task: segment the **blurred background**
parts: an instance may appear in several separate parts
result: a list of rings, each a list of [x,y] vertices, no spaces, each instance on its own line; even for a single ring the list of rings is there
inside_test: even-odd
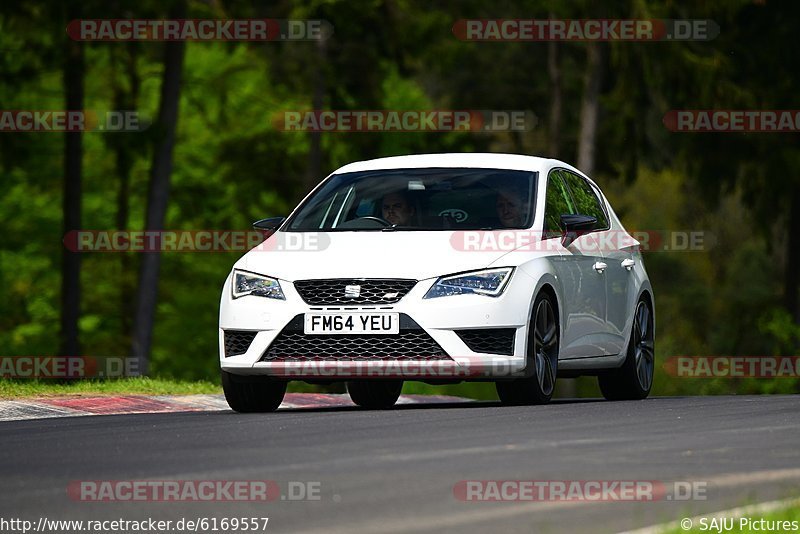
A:
[[[649,251],[645,260],[656,295],[657,359],[661,362],[672,356],[798,355],[800,350],[800,153],[797,133],[692,133],[671,131],[661,121],[670,109],[796,110],[800,71],[795,35],[800,3],[765,0],[686,2],[639,0],[615,2],[340,0],[256,2],[235,1],[66,0],[6,2],[0,8],[0,107],[4,110],[135,110],[152,119],[152,125],[142,132],[0,132],[0,353],[6,356],[63,355],[141,356],[151,377],[218,381],[217,313],[221,285],[240,252],[72,253],[61,242],[68,231],[161,228],[172,230],[247,230],[256,219],[286,214],[317,182],[341,165],[355,160],[414,153],[489,151],[556,157],[576,165],[599,182],[628,230],[705,233],[703,250]],[[335,32],[323,41],[239,42],[81,42],[70,39],[65,30],[69,21],[84,18],[229,18],[324,19]],[[462,18],[559,18],[712,19],[721,28],[711,41],[648,42],[471,42],[458,39],[451,29]],[[285,132],[275,126],[274,117],[285,110],[383,110],[530,110],[539,118],[535,127],[523,132]],[[688,379],[669,376],[659,365],[653,394],[800,392],[798,379]],[[473,384],[434,388],[412,383],[406,391],[495,396],[491,384]],[[577,394],[597,395],[593,379],[578,379]]]

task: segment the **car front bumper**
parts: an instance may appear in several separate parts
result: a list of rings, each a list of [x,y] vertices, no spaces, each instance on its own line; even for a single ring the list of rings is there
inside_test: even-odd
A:
[[[362,353],[356,359],[324,357],[306,353],[299,358],[263,361],[265,354],[284,329],[292,328],[305,313],[325,311],[342,311],[340,306],[311,306],[302,300],[293,283],[280,280],[286,301],[248,295],[234,300],[231,294],[231,276],[225,281],[220,306],[219,341],[220,366],[227,372],[245,375],[257,374],[297,380],[331,380],[351,378],[399,378],[425,380],[476,380],[520,376],[524,372],[527,325],[535,282],[523,273],[515,273],[501,296],[495,297],[476,295],[463,295],[426,299],[422,299],[437,279],[420,280],[398,303],[375,310],[376,306],[348,306],[346,311],[396,312],[426,333],[445,352],[447,356],[396,359],[389,357],[371,357]],[[457,331],[478,331],[482,329],[513,329],[513,350],[504,354],[472,351]],[[225,331],[247,332],[255,335],[244,353],[226,356]]]

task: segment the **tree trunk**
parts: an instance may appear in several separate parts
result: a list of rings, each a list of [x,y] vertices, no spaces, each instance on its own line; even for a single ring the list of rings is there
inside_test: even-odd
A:
[[[598,124],[600,104],[600,93],[604,68],[602,43],[590,42],[587,45],[587,65],[584,92],[581,107],[579,142],[577,160],[577,167],[591,177],[594,171],[596,139]]]
[[[165,44],[164,70],[158,119],[156,125],[157,137],[150,177],[145,229],[149,231],[163,231],[168,201],[173,160],[173,151],[179,104],[181,74],[185,52],[185,43],[181,41],[172,41]],[[149,361],[157,299],[160,258],[160,252],[149,252],[142,255],[132,337],[132,356],[137,360],[139,373],[146,376],[149,372]],[[180,15],[174,18],[184,18]]]
[[[556,41],[549,41],[547,47],[548,71],[550,86],[549,134],[548,145],[548,155],[553,158],[559,158],[560,152],[561,123],[562,111],[562,94],[561,71],[559,53],[560,44]],[[556,17],[551,14],[551,19]]]
[[[80,253],[69,251],[66,247],[62,247],[61,307],[60,328],[60,354],[64,356],[80,356],[79,332],[80,302]],[[82,137],[85,133],[78,131],[65,132],[64,182],[63,193],[63,234],[81,229],[81,219]],[[66,38],[66,55],[63,75],[64,81],[66,110],[83,111],[84,101],[84,56],[83,43]],[[80,17],[78,3],[70,3],[68,10],[68,19],[76,19]]]
[[[800,304],[798,292],[800,288],[800,184],[796,183],[792,186],[790,205],[788,216],[787,257],[785,275],[785,305],[797,324],[800,324]]]
[[[135,158],[136,148],[124,139],[114,144],[116,170],[119,181],[117,200],[116,227],[121,231],[127,231],[129,223],[129,213],[130,177]],[[125,61],[120,61],[115,52],[118,48],[111,48],[112,64],[119,62],[123,65],[122,71],[127,73],[130,85],[127,91],[118,83],[113,83],[114,105],[116,110],[132,111],[137,109],[140,84],[137,66],[137,42],[125,43],[126,51]],[[131,279],[133,267],[132,262],[132,255],[128,253],[120,253],[120,310],[122,339],[126,344],[130,342],[132,323],[134,295],[134,286]],[[115,78],[118,72],[114,71]]]
[[[315,65],[313,76],[313,94],[312,105],[313,109],[317,111],[322,110],[324,103],[324,98],[326,89],[324,72],[327,54],[326,44],[325,40],[319,40],[314,43],[316,52]],[[302,192],[303,196],[321,181],[322,163],[321,132],[313,130],[310,134],[309,164],[307,169],[306,184],[306,190]]]
[[[132,42],[110,48],[111,90],[115,111],[133,111],[137,108],[141,83],[136,62],[138,57],[138,43]],[[130,190],[131,172],[140,146],[132,142],[130,136],[108,135],[104,138],[114,156],[114,162],[119,183],[117,198],[116,229],[127,232],[130,216]],[[123,252],[119,255],[120,265],[119,290],[120,330],[120,344],[130,347],[135,297],[134,285],[135,268],[132,253]],[[128,87],[125,86],[124,80],[128,80]]]

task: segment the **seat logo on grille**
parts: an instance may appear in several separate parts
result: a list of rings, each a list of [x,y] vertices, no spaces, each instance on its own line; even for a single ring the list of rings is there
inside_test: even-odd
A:
[[[350,298],[356,298],[360,297],[361,289],[361,285],[346,285],[344,291],[345,297]]]

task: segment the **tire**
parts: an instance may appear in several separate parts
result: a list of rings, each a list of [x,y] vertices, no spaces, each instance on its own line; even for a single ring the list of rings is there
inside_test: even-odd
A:
[[[403,385],[403,380],[379,381],[348,381],[346,384],[348,393],[352,401],[358,406],[369,409],[384,409],[392,407],[399,398]]]
[[[642,400],[648,396],[652,388],[655,364],[654,357],[654,327],[652,310],[649,303],[644,299],[640,299],[636,306],[630,339],[628,344],[626,359],[620,368],[608,373],[599,376],[598,381],[600,389],[605,399],[610,400]]]
[[[533,313],[529,327],[527,350],[527,368],[532,370],[532,374],[528,377],[506,381],[496,381],[496,389],[501,402],[508,405],[534,405],[547,404],[551,400],[555,387],[557,373],[559,344],[559,327],[557,309],[553,300],[548,293],[540,293],[534,302]]]
[[[234,411],[242,413],[259,413],[275,411],[280,406],[286,392],[287,382],[275,380],[265,376],[243,376],[221,371],[222,384],[226,400]]]

